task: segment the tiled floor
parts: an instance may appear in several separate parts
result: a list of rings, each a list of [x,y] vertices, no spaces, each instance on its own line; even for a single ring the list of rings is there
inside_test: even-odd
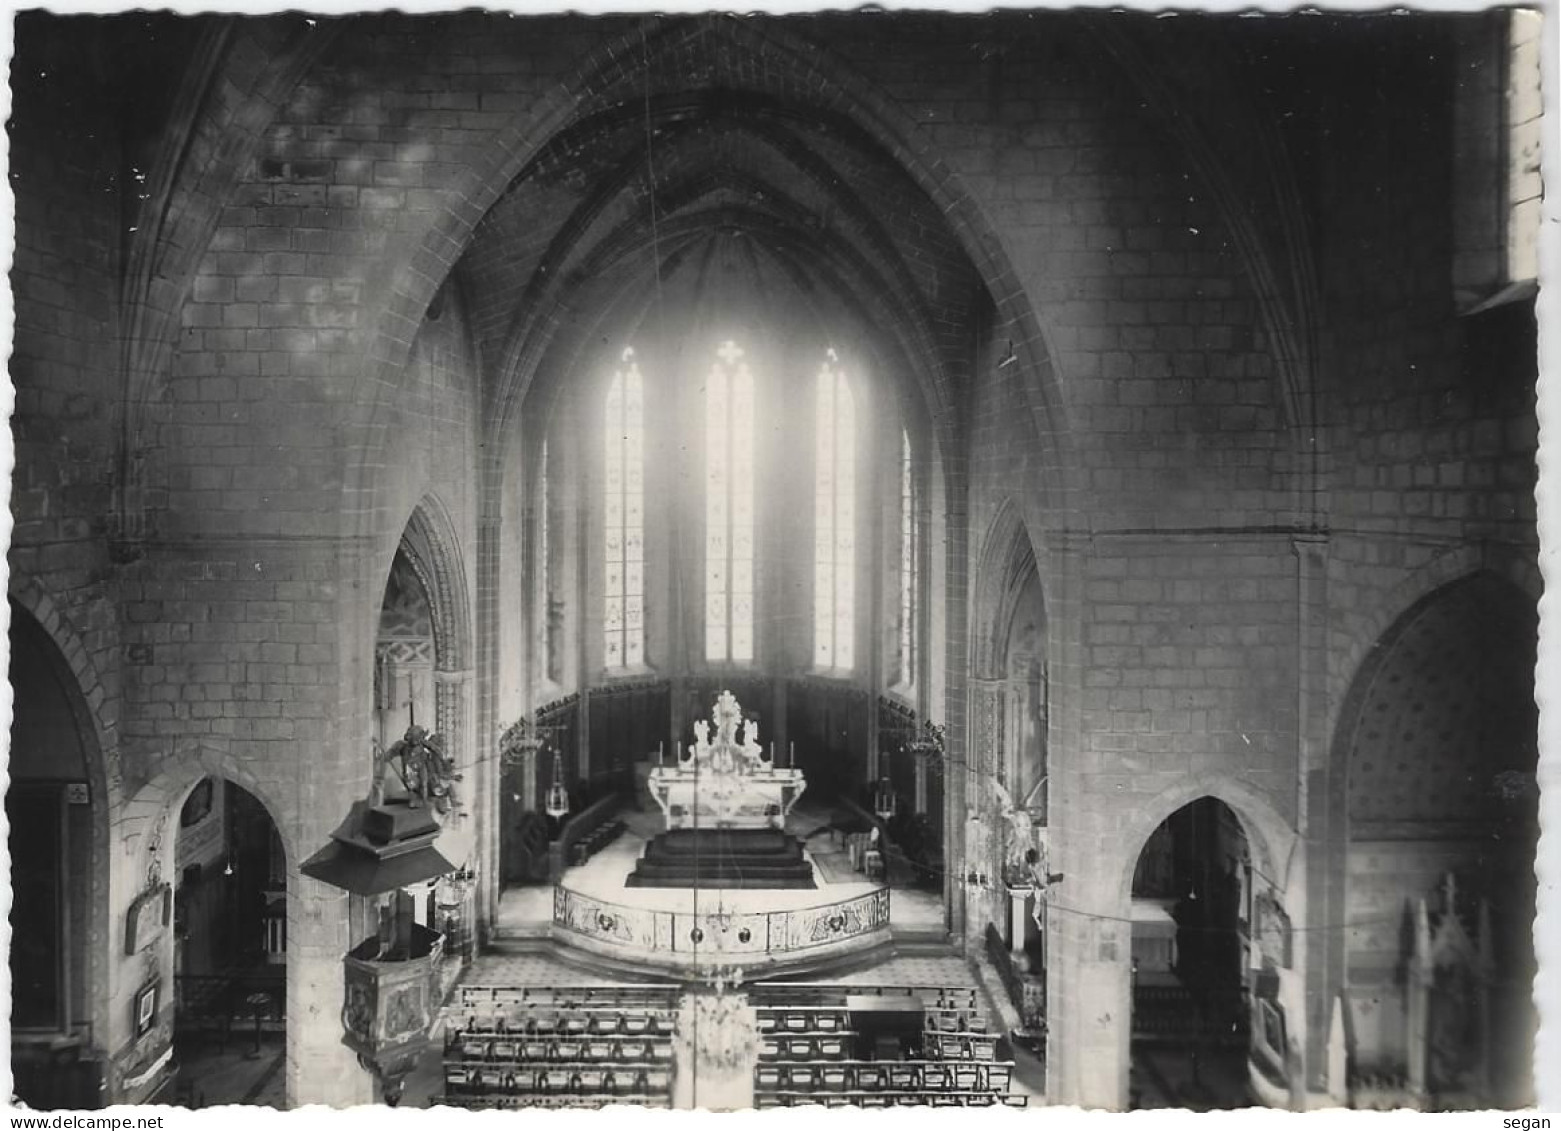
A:
[[[1223,1110],[1247,1107],[1251,1102],[1246,1081],[1246,1056],[1241,1049],[1215,1048],[1196,1049],[1185,1045],[1165,1045],[1134,1042],[1131,1055],[1130,1094],[1132,1107],[1143,1110],[1174,1108],[1198,1111]]]
[[[605,984],[603,977],[585,971],[553,955],[547,948],[530,951],[484,954],[475,959],[461,981],[467,985],[518,986],[584,986]],[[649,982],[657,980],[648,976],[641,981]]]
[[[180,1067],[172,1101],[184,1107],[203,1108],[234,1104],[258,1105],[280,1109],[285,1106],[284,1045],[281,1033],[263,1033],[257,1056],[252,1035],[235,1031],[225,1048],[214,1039],[186,1039],[179,1042],[176,1050]]]

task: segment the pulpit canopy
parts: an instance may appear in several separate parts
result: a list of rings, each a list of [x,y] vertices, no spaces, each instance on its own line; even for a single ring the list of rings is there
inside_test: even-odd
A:
[[[456,868],[432,845],[441,828],[429,809],[392,801],[372,806],[364,802],[355,802],[347,820],[333,832],[331,842],[301,865],[304,874],[359,896],[377,896],[455,872]]]

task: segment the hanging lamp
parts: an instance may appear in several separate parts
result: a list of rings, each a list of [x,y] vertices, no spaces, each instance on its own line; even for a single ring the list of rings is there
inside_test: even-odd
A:
[[[897,799],[891,783],[888,777],[884,776],[880,781],[874,794],[874,812],[882,821],[889,821],[897,812]]]
[[[560,819],[569,813],[570,807],[568,795],[562,781],[563,773],[561,752],[554,751],[552,781],[546,793],[544,810],[550,818]]]

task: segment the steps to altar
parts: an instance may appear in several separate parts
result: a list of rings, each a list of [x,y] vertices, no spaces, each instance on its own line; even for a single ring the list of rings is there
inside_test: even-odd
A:
[[[800,840],[776,829],[676,829],[655,835],[648,843],[633,872],[625,879],[626,888],[782,889],[814,889],[816,885],[812,864],[805,858]]]

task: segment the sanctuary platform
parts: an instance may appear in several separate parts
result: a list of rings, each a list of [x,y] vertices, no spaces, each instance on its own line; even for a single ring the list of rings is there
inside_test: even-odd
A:
[[[497,945],[549,943],[649,974],[678,976],[720,957],[717,941],[738,952],[746,969],[777,972],[824,969],[834,958],[904,943],[922,947],[947,939],[941,890],[911,888],[908,875],[892,871],[892,885],[874,881],[853,867],[844,839],[836,830],[851,824],[852,814],[825,804],[799,807],[788,819],[786,832],[802,845],[803,859],[811,866],[817,887],[780,889],[729,888],[720,886],[675,888],[631,887],[627,884],[649,842],[665,829],[661,812],[630,809],[619,814],[626,827],[624,834],[584,863],[566,868],[557,884],[509,888],[501,894],[494,938]]]
[[[760,889],[812,889],[816,887],[812,865],[805,859],[802,844],[796,837],[776,829],[699,829],[683,828],[666,831],[652,838],[632,873],[626,879],[626,887]]]

